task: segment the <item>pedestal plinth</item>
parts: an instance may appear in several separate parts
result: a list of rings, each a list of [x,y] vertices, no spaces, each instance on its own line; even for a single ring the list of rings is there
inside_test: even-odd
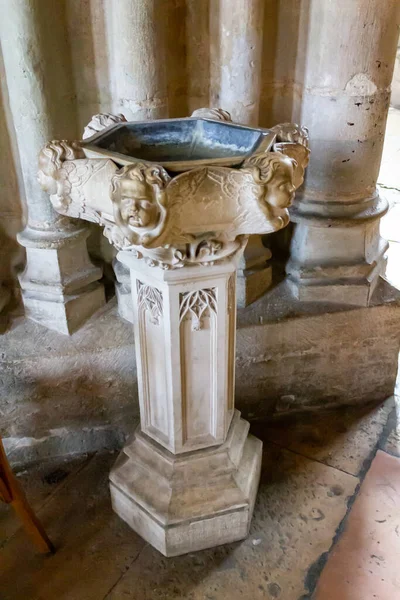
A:
[[[131,269],[141,421],[132,441],[125,447],[110,475],[113,509],[141,535],[165,555],[172,556],[244,538],[248,533],[260,472],[262,442],[248,435],[249,425],[234,408],[234,378],[236,319],[236,273],[234,260],[210,267],[194,266],[173,270],[154,268],[122,252],[118,258]]]
[[[26,316],[50,329],[66,334],[72,334],[97,310],[105,304],[104,286],[98,281],[102,275],[102,269],[92,264],[88,254],[86,243],[89,232],[87,228],[77,228],[69,230],[42,232],[27,228],[18,235],[18,242],[26,248],[27,260],[25,269],[19,278]]]

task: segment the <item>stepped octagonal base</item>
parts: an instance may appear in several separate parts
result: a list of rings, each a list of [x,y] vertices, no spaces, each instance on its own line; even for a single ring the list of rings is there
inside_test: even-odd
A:
[[[175,456],[137,429],[133,439],[123,450],[110,474],[112,504],[115,512],[131,526],[142,537],[166,556],[174,556],[240,540],[248,535],[260,475],[262,442],[248,433],[250,423],[240,418],[240,412],[235,411],[226,441],[219,446]]]

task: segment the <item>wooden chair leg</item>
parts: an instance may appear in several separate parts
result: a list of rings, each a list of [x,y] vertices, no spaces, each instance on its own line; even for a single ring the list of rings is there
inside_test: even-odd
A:
[[[1,493],[1,498],[12,506],[17,515],[21,520],[26,531],[30,535],[40,552],[45,553],[54,553],[54,547],[47,535],[43,527],[30,506],[23,490],[12,471],[7,459],[2,442],[0,437],[0,480],[2,484],[0,491]]]
[[[45,554],[50,553],[54,553],[54,547],[47,535],[42,525],[29,504],[23,491],[18,482],[14,480],[12,487],[12,495],[13,499],[11,505],[15,512],[22,522],[25,530],[30,536],[40,552]]]

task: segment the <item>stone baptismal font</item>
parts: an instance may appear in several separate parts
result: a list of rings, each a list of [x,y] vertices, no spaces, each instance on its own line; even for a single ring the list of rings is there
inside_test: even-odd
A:
[[[39,181],[60,214],[101,224],[108,239],[119,251],[117,259],[130,269],[141,423],[121,453],[109,476],[113,509],[147,541],[168,557],[242,539],[248,534],[260,474],[262,442],[248,433],[249,425],[235,408],[236,269],[250,235],[272,233],[286,226],[289,220],[288,208],[294,198],[295,189],[301,185],[308,158],[307,130],[287,123],[268,130],[232,124],[228,113],[220,109],[199,109],[189,118],[136,123],[127,123],[123,115],[96,115],[85,130],[83,142],[51,141],[42,149],[39,159]]]

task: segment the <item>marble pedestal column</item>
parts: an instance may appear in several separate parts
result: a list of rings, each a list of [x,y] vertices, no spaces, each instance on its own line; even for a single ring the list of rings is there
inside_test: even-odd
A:
[[[234,379],[236,320],[236,266],[234,260],[206,268],[192,266],[170,271],[148,266],[127,252],[121,252],[118,259],[131,270],[141,422],[132,439],[122,452],[110,474],[113,508],[133,529],[166,556],[173,556],[241,539],[248,534],[260,473],[262,442],[248,434],[249,425],[234,408]]]

